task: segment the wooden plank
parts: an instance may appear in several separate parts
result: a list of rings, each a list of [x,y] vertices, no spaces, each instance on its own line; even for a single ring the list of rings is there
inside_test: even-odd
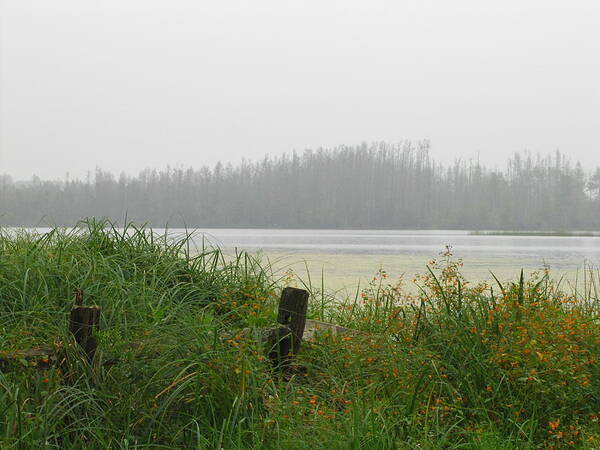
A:
[[[0,372],[10,371],[16,368],[23,368],[23,363],[26,363],[27,366],[42,370],[48,369],[52,365],[56,364],[56,349],[53,347],[37,347],[30,349],[24,350],[4,351],[0,351]]]
[[[319,321],[311,319],[307,319],[303,336],[303,340],[310,342],[315,340],[316,336],[321,333],[329,333],[333,336],[348,334],[353,334],[360,333],[356,330],[352,329],[326,322]]]

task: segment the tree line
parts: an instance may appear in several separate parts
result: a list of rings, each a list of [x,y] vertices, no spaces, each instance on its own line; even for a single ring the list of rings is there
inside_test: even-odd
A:
[[[163,170],[144,170],[138,176],[118,175],[99,169],[85,179],[43,180],[36,177],[27,182],[17,182],[5,175],[0,177],[0,224],[15,226],[73,225],[84,217],[104,217],[121,224],[126,220],[158,227],[247,227],[312,228],[526,230],[591,230],[600,228],[600,168],[584,168],[558,152],[547,155],[516,153],[502,170],[488,168],[473,160],[457,160],[452,164],[441,164],[431,157],[428,142],[406,142],[397,144],[379,143],[295,152],[254,161],[194,169],[167,168]]]

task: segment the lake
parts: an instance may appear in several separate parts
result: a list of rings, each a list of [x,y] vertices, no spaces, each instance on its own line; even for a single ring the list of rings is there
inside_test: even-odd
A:
[[[372,277],[379,268],[385,269],[393,279],[402,276],[409,281],[414,274],[424,272],[428,261],[450,246],[455,257],[463,259],[465,264],[463,272],[470,281],[492,280],[490,270],[501,279],[513,279],[517,277],[521,268],[530,273],[548,264],[554,277],[565,277],[572,282],[579,276],[584,265],[596,267],[600,264],[600,237],[570,236],[540,236],[472,235],[468,231],[426,230],[281,230],[259,229],[199,229],[194,232],[194,241],[200,248],[204,239],[229,251],[235,248],[261,253],[272,262],[277,272],[293,269],[295,273],[305,279],[310,275],[312,283],[319,283],[322,273],[329,287],[355,287],[359,280],[363,283]],[[174,235],[183,230],[170,230]]]
[[[581,277],[583,266],[600,267],[600,237],[574,236],[538,236],[474,235],[467,231],[429,230],[339,230],[223,229],[195,229],[193,233],[193,243],[199,252],[203,245],[218,245],[231,255],[237,249],[257,253],[270,262],[275,273],[282,274],[290,270],[305,281],[320,285],[322,275],[327,287],[335,289],[345,288],[355,289],[358,282],[364,284],[381,268],[387,271],[391,280],[402,278],[409,282],[416,273],[423,273],[429,261],[450,245],[455,257],[464,261],[463,274],[471,281],[492,280],[491,271],[501,280],[515,279],[522,268],[528,274],[546,265],[550,267],[555,278],[564,277],[570,283]],[[184,229],[168,229],[169,236],[176,237],[186,234]],[[154,229],[157,233],[164,234],[164,229]],[[50,229],[38,228],[37,232],[44,232]]]

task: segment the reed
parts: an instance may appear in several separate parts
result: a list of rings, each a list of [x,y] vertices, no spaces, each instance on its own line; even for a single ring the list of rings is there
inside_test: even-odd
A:
[[[97,358],[116,363],[88,365],[64,346],[70,364],[46,369],[17,360],[18,370],[0,370],[0,446],[22,448],[504,448],[568,447],[597,448],[600,444],[600,373],[599,272],[590,267],[570,286],[553,280],[547,270],[509,283],[472,285],[460,275],[461,262],[446,252],[415,278],[420,293],[411,295],[382,271],[349,298],[327,291],[325,281],[296,280],[312,293],[309,316],[351,328],[356,332],[337,336],[323,334],[296,357],[296,364],[304,368],[285,380],[269,364],[258,344],[238,333],[224,340],[222,332],[272,324],[280,290],[290,279],[275,279],[268,264],[242,251],[230,257],[209,246],[193,250],[189,233],[175,240],[131,224],[120,230],[105,221],[88,220],[72,230],[55,229],[43,235],[2,231],[0,242],[0,356],[34,345],[70,342],[65,325],[74,289],[84,289],[86,301],[101,306],[103,313]]]

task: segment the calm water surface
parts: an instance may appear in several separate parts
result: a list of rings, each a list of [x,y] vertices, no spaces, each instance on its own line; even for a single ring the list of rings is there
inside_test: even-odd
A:
[[[569,261],[598,260],[600,256],[600,237],[556,236],[498,236],[472,235],[465,231],[430,231],[408,230],[397,231],[359,230],[279,230],[257,229],[200,229],[195,232],[195,242],[201,242],[203,236],[209,241],[226,248],[260,249],[277,251],[346,254],[380,254],[435,255],[449,245],[455,253],[463,257],[479,256],[515,259],[526,258],[534,258],[540,261],[547,260],[563,263]]]
[[[600,266],[600,237],[566,236],[505,236],[471,235],[468,231],[422,230],[283,230],[261,229],[195,229],[193,233],[193,242],[198,252],[205,246],[216,245],[232,253],[234,248],[263,253],[269,260],[277,273],[292,269],[300,276],[312,274],[313,279],[324,275],[328,285],[338,287],[355,285],[357,281],[369,279],[379,268],[384,268],[393,276],[413,275],[424,270],[428,261],[450,246],[455,257],[463,259],[465,265],[463,273],[472,281],[491,280],[490,272],[504,279],[515,278],[522,267],[527,272],[535,271],[546,265],[550,266],[554,275],[573,279],[578,277],[583,266]],[[175,238],[186,234],[184,229],[170,229],[167,234]],[[156,233],[163,234],[165,229],[155,229]]]
[[[261,252],[268,257],[279,272],[290,269],[305,280],[311,274],[313,283],[323,275],[327,285],[335,288],[356,286],[359,281],[364,284],[378,269],[383,268],[394,278],[401,277],[409,281],[415,273],[424,273],[429,260],[438,256],[447,246],[451,246],[454,256],[464,260],[463,274],[471,281],[492,281],[491,273],[504,280],[515,279],[522,268],[528,274],[548,265],[554,278],[564,277],[566,282],[573,284],[583,277],[581,271],[585,266],[600,266],[600,237],[560,236],[500,236],[472,235],[468,231],[376,230],[279,230],[257,229],[210,229],[196,231],[195,242],[200,244],[203,238],[226,249],[235,248]]]

